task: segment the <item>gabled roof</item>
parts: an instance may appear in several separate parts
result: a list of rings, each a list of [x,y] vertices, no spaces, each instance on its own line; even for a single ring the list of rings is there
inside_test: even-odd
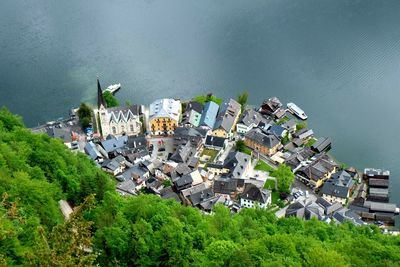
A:
[[[179,122],[181,110],[181,103],[179,100],[169,99],[159,99],[150,104],[149,114],[149,118],[151,119],[156,118],[162,118],[167,117]]]
[[[221,105],[220,110],[218,114],[217,119],[214,126],[214,130],[215,129],[223,128],[226,132],[232,131],[231,130],[235,122],[236,117],[238,116],[241,111],[241,106],[239,103],[232,99],[230,99],[229,102],[225,102]]]
[[[228,154],[223,164],[223,167],[229,169],[230,171],[229,175],[232,177],[237,178],[241,178],[246,170],[248,165],[250,164],[251,156],[241,152],[237,152],[233,151]]]
[[[196,151],[196,149],[192,147],[190,142],[188,142],[184,145],[179,146],[171,157],[170,159],[176,162],[181,163],[186,163],[195,155]]]
[[[219,178],[214,180],[213,188],[215,193],[226,194],[231,194],[237,191],[237,179],[229,178],[225,177],[221,177]]]
[[[282,126],[275,124],[271,126],[268,130],[268,132],[274,134],[278,136],[282,136],[282,135],[285,130]]]
[[[312,149],[319,153],[324,151],[330,149],[331,145],[331,141],[330,138],[321,137],[323,138],[319,138],[312,146]]]
[[[212,101],[208,101],[204,106],[204,108],[200,121],[200,125],[207,126],[211,129],[213,130],[216,119],[216,117],[218,113],[219,105]]]
[[[125,147],[127,144],[128,137],[126,136],[119,136],[121,137],[117,137],[110,139],[105,140],[101,142],[101,145],[107,153],[109,153],[118,149]]]
[[[52,128],[48,128],[46,131],[46,132],[49,136],[53,138],[57,138],[62,139],[64,143],[68,143],[72,142],[72,135],[71,131],[65,128],[60,128],[54,127]]]
[[[96,147],[96,145],[92,142],[90,141],[85,145],[84,150],[90,157],[91,159],[95,160],[99,158],[102,158],[102,156],[101,154]]]
[[[248,139],[249,139],[261,145],[270,149],[276,146],[280,143],[279,139],[273,134],[266,134],[262,133],[259,129],[253,129],[246,133],[245,138]]]
[[[186,111],[188,112],[192,110],[196,111],[196,112],[201,114],[203,110],[203,105],[196,101],[191,101],[187,104]]]
[[[296,126],[296,120],[294,119],[290,119],[290,120],[282,124],[282,127],[287,130],[288,130]]]
[[[214,196],[214,192],[213,192],[212,188],[207,188],[199,192],[197,192],[188,196],[188,197],[191,202],[193,206],[195,206],[208,199]]]
[[[258,112],[252,109],[247,109],[242,115],[240,122],[241,123],[247,126],[255,125],[256,126],[263,120],[263,116]]]
[[[241,198],[244,199],[255,201],[256,201],[263,204],[267,203],[269,198],[271,197],[271,191],[263,189],[261,189],[255,186],[254,184],[249,183],[247,184],[246,184],[245,188],[242,194],[241,193]]]
[[[175,183],[178,188],[186,185],[191,185],[193,181],[192,176],[188,174],[186,174],[181,177],[179,177],[176,181],[175,179]]]
[[[226,138],[214,136],[208,135],[206,138],[205,145],[207,146],[211,146],[221,148],[223,148],[224,144],[225,144]]]
[[[131,119],[137,119],[139,115],[139,109],[140,109],[138,105],[133,105],[129,107],[117,107],[109,108],[107,109],[108,115],[108,121],[118,123],[122,121],[127,122]]]
[[[315,160],[310,164],[301,168],[297,171],[302,173],[311,180],[317,181],[323,177],[326,173],[333,172],[334,168],[338,166],[338,164],[331,159],[328,155],[323,153],[324,154],[319,154]]]
[[[127,146],[130,148],[134,148],[136,149],[141,148],[146,148],[147,146],[147,141],[145,137],[145,136],[141,135],[143,136],[128,136],[127,141]]]

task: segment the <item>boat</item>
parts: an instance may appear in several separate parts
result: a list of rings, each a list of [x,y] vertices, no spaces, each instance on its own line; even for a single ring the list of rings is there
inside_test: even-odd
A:
[[[121,87],[121,83],[117,83],[119,84],[114,84],[107,87],[104,91],[105,92],[110,92],[112,94],[116,93]]]
[[[295,104],[293,103],[288,103],[287,106],[288,110],[292,113],[298,117],[303,120],[306,120],[308,118],[304,111]]]

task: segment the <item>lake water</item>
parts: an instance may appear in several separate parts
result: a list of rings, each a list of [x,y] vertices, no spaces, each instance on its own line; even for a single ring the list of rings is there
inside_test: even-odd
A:
[[[391,169],[392,200],[400,204],[400,148],[398,135],[400,131],[399,112],[400,82],[400,0],[368,1],[276,0],[272,1],[192,0],[150,1],[110,0],[83,1],[2,0],[0,4],[0,106],[6,105],[10,110],[23,116],[27,127],[66,115],[69,108],[83,101],[95,102],[96,92],[96,75],[100,76],[103,87],[120,81],[123,87],[118,96],[122,103],[127,99],[134,103],[148,103],[159,97],[176,97],[187,98],[211,91],[222,97],[234,97],[246,89],[250,94],[250,103],[257,105],[270,96],[277,96],[284,102],[294,101],[309,114],[309,124],[319,136],[330,136],[333,140],[333,153],[338,160],[360,168],[375,167]]]

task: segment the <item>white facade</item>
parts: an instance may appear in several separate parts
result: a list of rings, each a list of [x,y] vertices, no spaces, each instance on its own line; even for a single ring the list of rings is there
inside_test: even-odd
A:
[[[120,136],[124,134],[129,135],[140,135],[142,128],[142,124],[139,114],[134,114],[131,108],[127,107],[122,109],[107,109],[103,107],[94,112],[97,114],[98,118],[97,122],[100,121],[102,133],[103,136],[106,136],[110,134],[116,136]]]
[[[252,208],[256,206],[257,205],[261,208],[265,208],[270,205],[271,205],[271,197],[268,198],[266,202],[266,203],[255,202],[255,201],[248,199],[242,197],[240,201],[240,203],[241,207],[248,208]]]
[[[238,123],[236,126],[236,129],[237,133],[245,135],[243,134],[245,134],[256,126],[255,124],[252,124],[248,126],[242,123]]]

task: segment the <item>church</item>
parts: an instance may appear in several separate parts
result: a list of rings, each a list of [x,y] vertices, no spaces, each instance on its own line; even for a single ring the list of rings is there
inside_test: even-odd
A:
[[[98,109],[94,110],[94,113],[96,117],[96,123],[100,132],[103,137],[110,135],[117,136],[125,135],[130,136],[139,135],[142,131],[142,123],[140,119],[141,107],[137,105],[133,105],[128,107],[118,107],[108,108],[105,101],[103,97],[103,92],[101,88],[99,80],[97,78],[97,89]]]

